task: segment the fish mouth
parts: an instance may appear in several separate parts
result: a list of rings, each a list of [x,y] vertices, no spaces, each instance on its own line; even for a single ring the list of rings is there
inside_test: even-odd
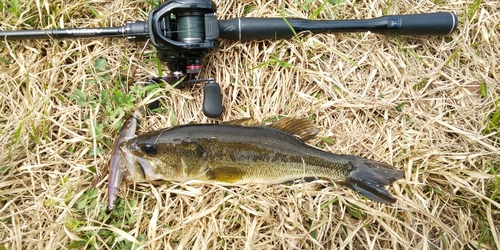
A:
[[[122,142],[120,145],[120,149],[121,157],[127,170],[127,180],[136,180],[139,176],[144,176],[142,172],[141,167],[138,167],[138,171],[140,175],[137,175],[135,166],[136,158],[132,152],[132,150],[136,148],[135,144],[134,143],[130,144],[126,142]]]
[[[123,143],[120,146],[122,158],[126,167],[128,171],[129,176],[127,176],[127,180],[131,180],[135,182],[150,181],[154,179],[155,173],[154,175],[155,166],[151,163],[149,159],[143,157],[134,153],[137,152],[142,152],[139,146],[135,143]]]

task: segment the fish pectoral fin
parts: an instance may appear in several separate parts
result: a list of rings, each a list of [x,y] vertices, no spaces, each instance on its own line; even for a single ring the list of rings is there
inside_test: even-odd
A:
[[[225,166],[221,167],[212,168],[206,171],[205,175],[208,180],[211,180],[219,182],[230,183],[234,183],[237,181],[242,179],[245,173],[245,171],[241,169],[233,167],[223,167]]]
[[[219,124],[224,125],[234,125],[249,126],[253,126],[260,125],[260,122],[257,121],[250,117],[251,118],[245,118],[229,121],[224,121],[219,123]]]
[[[305,142],[312,138],[319,133],[320,130],[307,118],[303,118],[285,117],[267,126],[295,135],[300,139]]]

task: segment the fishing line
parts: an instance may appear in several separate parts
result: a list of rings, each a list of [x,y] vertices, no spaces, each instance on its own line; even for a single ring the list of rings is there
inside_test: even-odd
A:
[[[177,15],[178,29],[178,36],[179,40],[189,43],[190,42],[194,42],[204,40],[205,36],[205,22],[203,13],[191,12],[184,12],[186,13],[181,13]]]

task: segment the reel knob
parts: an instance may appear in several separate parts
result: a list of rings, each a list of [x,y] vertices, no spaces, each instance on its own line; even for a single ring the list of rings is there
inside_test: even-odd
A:
[[[221,115],[223,110],[222,101],[222,96],[220,86],[218,83],[213,80],[211,80],[204,85],[203,100],[202,108],[204,115],[211,118],[215,118]]]

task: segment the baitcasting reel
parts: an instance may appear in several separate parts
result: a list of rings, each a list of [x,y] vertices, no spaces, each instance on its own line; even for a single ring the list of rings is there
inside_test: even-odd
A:
[[[183,81],[176,86],[181,87],[191,83],[208,82],[204,87],[203,106],[203,111],[206,116],[211,117],[219,117],[223,110],[222,103],[222,98],[219,84],[213,79],[194,79],[202,70],[202,65],[201,61],[204,55],[211,49],[218,46],[219,30],[217,20],[215,16],[216,6],[212,1],[204,0],[189,0],[179,1],[171,0],[157,7],[150,13],[146,29],[148,29],[151,42],[156,47],[159,60],[166,62],[171,74],[165,77],[156,77],[151,80],[155,82],[162,81],[173,84],[183,79]]]
[[[349,20],[312,20],[292,18],[236,18],[225,20],[217,20],[215,15],[216,9],[215,3],[209,0],[170,0],[151,10],[147,21],[128,21],[125,26],[85,29],[74,28],[62,29],[7,31],[0,31],[0,38],[8,40],[43,39],[114,37],[123,37],[135,42],[150,40],[157,50],[157,55],[160,61],[166,62],[171,73],[167,76],[150,78],[154,82],[164,81],[170,84],[180,82],[176,87],[183,87],[188,84],[205,82],[203,102],[203,111],[206,116],[214,118],[220,116],[223,110],[221,93],[219,84],[213,79],[197,79],[198,74],[202,71],[202,58],[212,49],[218,46],[220,38],[241,41],[251,40],[274,39],[293,37],[295,33],[306,31],[313,33],[358,32],[389,33],[403,35],[447,35],[455,30],[458,22],[456,15],[448,12],[387,16],[371,19]]]
[[[156,47],[158,59],[166,63],[170,71],[170,75],[163,77],[151,77],[151,83],[166,82],[170,84],[178,83],[175,87],[182,88],[189,84],[206,82],[203,93],[203,113],[208,117],[219,117],[223,110],[221,93],[219,84],[213,79],[195,79],[202,70],[202,58],[213,48],[218,47],[219,29],[215,15],[216,5],[210,0],[184,0],[180,1],[172,0],[157,7],[150,12],[147,22],[136,21],[127,23],[124,31],[127,39],[135,41],[143,41],[149,38],[152,44]],[[153,107],[158,106],[157,102],[149,105]]]

